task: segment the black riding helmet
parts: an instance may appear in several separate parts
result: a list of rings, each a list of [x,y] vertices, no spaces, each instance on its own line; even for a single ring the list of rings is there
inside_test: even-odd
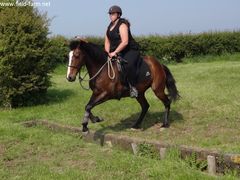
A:
[[[114,13],[119,13],[121,17],[122,13],[122,11],[120,7],[116,5],[115,5],[110,7],[108,12],[109,14]]]

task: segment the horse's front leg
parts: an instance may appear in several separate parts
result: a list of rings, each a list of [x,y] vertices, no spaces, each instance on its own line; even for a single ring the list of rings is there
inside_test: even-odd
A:
[[[89,102],[88,103],[85,108],[85,112],[82,124],[83,128],[82,131],[84,132],[88,132],[88,130],[89,130],[87,126],[88,126],[88,123],[90,119],[93,123],[95,122],[99,122],[103,121],[103,120],[99,118],[94,116],[91,112],[91,109],[97,105],[102,103],[103,102],[107,100],[106,95],[106,93],[102,92],[104,93],[97,94],[99,95],[95,94],[92,94],[92,95]]]
[[[87,126],[90,118],[91,110],[93,106],[91,106],[90,101],[89,102],[86,106],[85,108],[85,112],[82,123],[83,129],[82,127],[82,132],[88,132],[88,130],[89,130]]]

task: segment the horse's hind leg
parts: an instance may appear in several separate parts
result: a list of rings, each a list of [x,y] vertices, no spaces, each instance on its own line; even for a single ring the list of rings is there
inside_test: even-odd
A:
[[[145,117],[146,114],[149,108],[149,105],[143,93],[141,96],[140,94],[137,98],[137,100],[141,106],[142,109],[141,114],[135,123],[132,127],[132,128],[136,129],[140,128],[142,122],[144,117]]]
[[[166,128],[170,126],[169,119],[169,115],[171,102],[168,97],[164,92],[164,89],[162,88],[156,88],[158,89],[153,89],[153,90],[155,94],[163,103],[165,107],[164,119],[162,127],[166,127]]]

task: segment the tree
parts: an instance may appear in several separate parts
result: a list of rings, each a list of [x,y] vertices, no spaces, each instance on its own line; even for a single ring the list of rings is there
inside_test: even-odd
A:
[[[49,20],[46,17],[46,15],[42,15],[34,8],[30,6],[20,7],[14,6],[16,7],[5,7],[0,10],[0,105],[10,107],[14,107],[35,104],[44,99],[47,89],[51,85],[50,78],[48,74],[54,67],[52,51],[50,51],[50,43],[47,37],[48,33]]]

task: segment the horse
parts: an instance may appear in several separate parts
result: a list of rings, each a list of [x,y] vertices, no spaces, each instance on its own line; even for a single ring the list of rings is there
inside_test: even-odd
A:
[[[85,65],[90,78],[89,82],[89,86],[92,91],[92,94],[89,101],[85,107],[85,112],[82,123],[82,132],[89,132],[88,125],[89,119],[94,123],[103,121],[103,119],[93,115],[91,111],[95,106],[100,104],[108,100],[113,99],[117,99],[119,100],[124,97],[129,97],[130,95],[129,89],[124,86],[120,79],[120,73],[117,67],[117,62],[112,62],[112,69],[112,73],[116,73],[114,78],[110,78],[109,73],[109,66],[105,66],[108,62],[112,61],[108,59],[108,54],[99,46],[93,43],[77,38],[79,39],[73,39],[70,43],[69,61],[67,71],[67,77],[66,77],[69,82],[74,82],[78,73],[80,73],[82,67]],[[169,118],[170,106],[172,102],[177,100],[180,96],[176,86],[176,83],[174,78],[168,67],[164,65],[159,63],[157,59],[151,56],[145,56],[143,59],[148,66],[150,70],[151,77],[147,80],[140,82],[135,86],[138,91],[138,96],[135,98],[141,107],[141,112],[139,117],[132,126],[133,129],[137,129],[141,128],[141,124],[150,106],[145,96],[145,91],[151,87],[156,96],[161,100],[165,107],[164,119],[163,123],[161,127],[166,128],[170,127]],[[168,96],[165,92],[165,87],[168,91]]]

